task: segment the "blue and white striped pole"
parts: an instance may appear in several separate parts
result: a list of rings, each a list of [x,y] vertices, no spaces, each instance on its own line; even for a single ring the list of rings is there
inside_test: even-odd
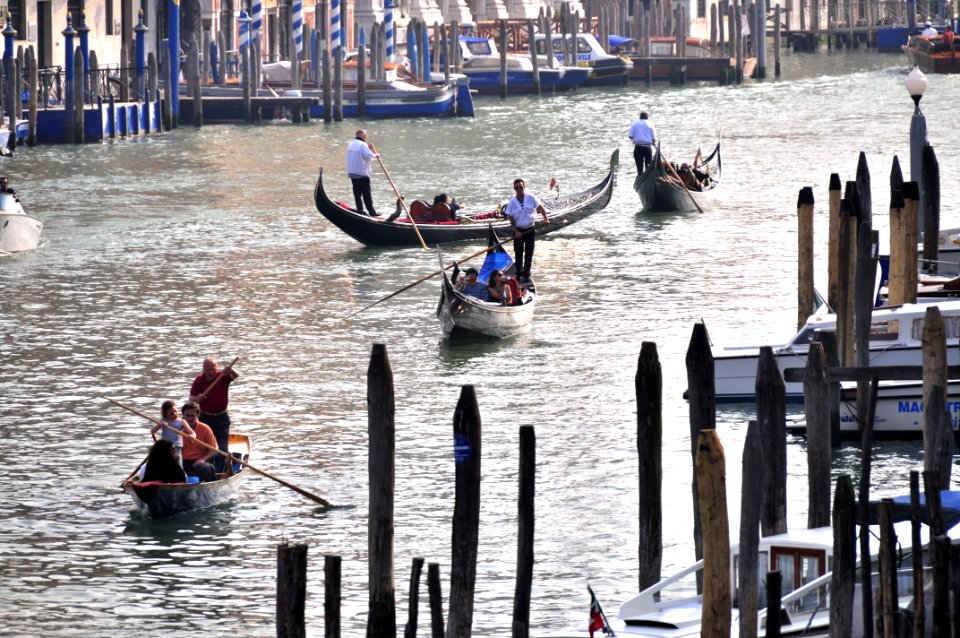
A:
[[[332,51],[336,54],[342,54],[338,49],[341,39],[340,8],[340,0],[331,0],[330,9],[330,25],[331,33],[330,39]]]
[[[253,0],[251,7],[251,14],[252,22],[250,27],[252,32],[252,41],[259,41],[262,35],[263,19],[262,0]]]
[[[393,15],[393,5],[391,0],[385,0],[384,30],[385,32],[385,55],[387,62],[392,61],[393,51],[394,32]]]
[[[248,70],[243,68],[244,52],[250,43],[250,39],[251,19],[245,10],[241,10],[238,18],[239,28],[239,49],[241,65],[241,86],[245,85],[248,80]]]
[[[292,33],[295,45],[296,60],[299,61],[302,56],[303,44],[303,19],[302,0],[293,0],[292,11]]]

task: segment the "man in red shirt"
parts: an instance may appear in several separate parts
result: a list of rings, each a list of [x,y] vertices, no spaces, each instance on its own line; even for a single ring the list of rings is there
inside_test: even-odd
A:
[[[229,453],[229,437],[230,419],[228,414],[229,390],[230,383],[240,375],[230,366],[220,369],[216,358],[209,356],[204,359],[201,374],[194,379],[190,391],[189,400],[198,403],[200,408],[199,420],[211,427],[216,438],[219,449],[225,453]],[[221,471],[224,466],[224,458],[218,454],[214,461],[217,472]]]
[[[196,439],[183,436],[183,467],[188,476],[198,476],[202,482],[212,481],[216,479],[214,468],[210,462],[214,457],[219,456],[216,451],[218,444],[215,436],[211,428],[198,420],[199,408],[195,402],[187,402],[182,406],[181,414],[183,418],[194,431]],[[215,449],[209,449],[196,441],[199,440]]]

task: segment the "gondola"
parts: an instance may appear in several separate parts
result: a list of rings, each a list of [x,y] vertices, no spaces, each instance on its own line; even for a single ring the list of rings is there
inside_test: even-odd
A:
[[[695,171],[701,175],[701,190],[684,188],[662,158],[659,143],[652,163],[635,179],[634,188],[640,198],[643,212],[665,212],[688,211],[702,209],[709,197],[720,186],[722,163],[719,142],[711,154],[697,163]]]
[[[135,475],[121,485],[123,490],[131,496],[135,505],[142,515],[155,519],[167,518],[174,515],[206,508],[223,503],[233,498],[238,494],[241,482],[247,473],[241,464],[236,462],[214,481],[197,483],[165,483],[153,481],[142,484]],[[241,434],[229,434],[229,450],[235,457],[245,462],[249,460],[251,446],[249,436]]]
[[[346,204],[332,201],[323,188],[323,173],[322,168],[315,189],[315,201],[318,211],[348,235],[369,246],[419,246],[420,242],[412,224],[406,216],[402,216],[393,221],[387,221],[386,217],[372,217],[358,213]],[[616,149],[611,155],[608,173],[600,183],[585,191],[557,197],[546,196],[541,198],[550,218],[550,224],[545,225],[539,216],[535,232],[539,235],[557,231],[606,207],[611,199],[620,152]],[[460,221],[417,222],[416,226],[426,243],[430,245],[459,241],[480,240],[486,237],[488,224],[492,226],[498,237],[507,238],[512,235],[509,220],[498,211],[476,214],[460,215]]]
[[[454,288],[445,268],[442,252],[438,250],[440,269],[443,274],[441,296],[436,312],[445,337],[454,337],[464,335],[477,335],[501,338],[521,333],[529,329],[532,324],[536,302],[536,288],[532,279],[517,284],[522,290],[523,303],[511,306],[504,306],[494,302],[486,302],[464,294]],[[479,280],[486,282],[486,274],[498,268],[509,277],[515,277],[515,268],[511,258],[507,255],[492,228],[488,228],[488,246],[492,247],[480,271]]]

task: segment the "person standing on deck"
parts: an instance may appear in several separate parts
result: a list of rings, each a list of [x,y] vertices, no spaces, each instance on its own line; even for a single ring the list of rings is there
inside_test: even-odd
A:
[[[229,392],[230,383],[240,375],[230,365],[221,370],[216,358],[208,356],[203,361],[201,374],[194,379],[190,390],[189,401],[198,403],[200,410],[199,419],[212,429],[216,438],[218,448],[229,455],[229,436],[230,420],[228,412]],[[220,472],[224,466],[223,456],[218,455],[214,460],[216,470]]]
[[[921,33],[922,36],[935,36],[940,35],[936,28],[933,27],[931,21],[926,21],[924,30]]]
[[[634,144],[634,157],[638,173],[641,174],[653,163],[653,150],[656,143],[656,135],[654,127],[649,121],[649,116],[647,112],[641,112],[638,120],[631,125],[628,131],[628,136]]]
[[[536,237],[535,229],[536,213],[542,214],[546,225],[550,223],[547,213],[541,201],[535,195],[525,192],[525,184],[523,179],[517,178],[514,183],[515,196],[508,203],[504,213],[509,219],[514,235],[515,264],[519,282],[524,283],[528,281],[530,276]]]
[[[365,129],[357,129],[355,139],[347,146],[347,173],[351,180],[355,199],[356,210],[359,214],[364,214],[364,203],[366,206],[368,215],[376,217],[380,215],[375,211],[372,201],[370,175],[373,158],[380,157],[373,144],[366,141],[367,135]]]

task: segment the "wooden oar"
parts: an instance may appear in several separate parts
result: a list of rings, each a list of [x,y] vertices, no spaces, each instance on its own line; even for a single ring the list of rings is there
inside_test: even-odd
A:
[[[197,396],[196,403],[199,405],[216,385],[224,375],[224,374],[220,374],[211,382],[204,392]],[[229,369],[232,369],[233,365],[240,359],[238,355],[231,363],[221,370],[224,373]]]
[[[192,439],[206,449],[212,450],[233,462],[237,462],[255,472],[273,480],[312,500],[325,507],[332,507],[330,502],[318,496],[255,467],[244,461],[235,457],[188,434],[175,429],[167,425],[160,420],[149,416],[134,408],[125,405],[109,397],[104,397],[110,402],[124,409],[187,438]],[[129,477],[124,482],[128,481]]]
[[[342,322],[372,307],[422,283],[440,274],[443,270],[437,270],[398,290],[352,313],[341,318]],[[458,264],[465,262],[491,250],[496,246],[489,246],[456,262]],[[453,268],[452,264],[444,266],[444,271]]]
[[[702,215],[703,210],[696,200],[693,195],[689,189],[677,173],[669,161],[664,160],[671,172],[686,192],[697,209]]]
[[[378,161],[384,173],[397,196],[405,213],[406,213],[422,245],[424,251],[429,250],[412,215],[409,211],[403,198],[388,172],[378,152],[377,157]]]

